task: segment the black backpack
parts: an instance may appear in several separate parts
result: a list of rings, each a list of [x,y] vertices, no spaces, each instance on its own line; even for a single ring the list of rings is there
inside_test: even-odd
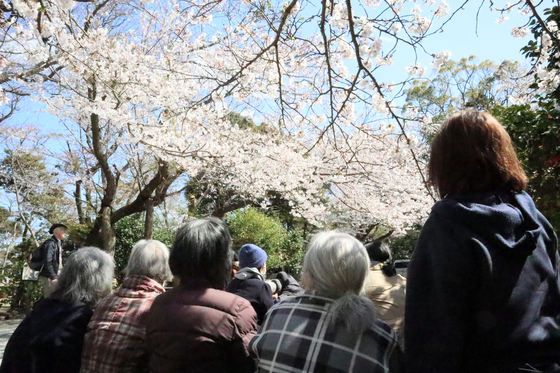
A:
[[[44,248],[46,241],[45,241],[38,247],[33,251],[28,260],[28,264],[31,269],[35,271],[39,271],[43,268],[45,260],[43,257]]]

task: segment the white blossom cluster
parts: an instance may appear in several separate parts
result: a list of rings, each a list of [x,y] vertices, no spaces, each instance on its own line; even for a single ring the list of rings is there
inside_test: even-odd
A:
[[[551,36],[548,32],[543,32],[540,41],[540,56],[534,68],[539,90],[544,93],[547,94],[554,92],[560,85],[560,81],[559,66],[550,66],[552,57],[557,61],[560,57],[560,49],[558,46],[557,41],[559,40],[560,36],[556,22],[552,21],[547,24],[547,28],[554,37],[556,45]],[[553,51],[555,47],[557,51]]]
[[[515,80],[510,80],[510,83],[515,85],[515,90],[519,95],[513,96],[509,100],[511,104],[530,104],[532,108],[536,108],[538,104],[534,100],[535,94],[548,94],[555,91],[560,85],[559,66],[551,66],[551,58],[560,58],[560,52],[554,52],[555,43],[557,45],[560,35],[558,32],[558,25],[553,21],[547,23],[538,42],[538,47],[539,57],[533,63],[532,73],[528,79],[520,78]],[[539,12],[540,7],[546,6],[542,3],[536,3],[531,0],[518,0],[513,3],[509,2],[496,8],[500,12],[500,16],[495,22],[500,23],[506,22],[510,18],[505,15],[515,10],[520,14],[526,16],[534,16],[535,11]],[[512,36],[516,37],[523,38],[531,34],[531,30],[528,26],[529,22],[529,17],[524,25],[513,27],[511,31]],[[538,88],[536,92],[531,88],[536,79],[538,84]]]
[[[393,49],[416,44],[429,34],[439,18],[448,16],[451,10],[447,1],[369,0],[349,10],[345,1],[328,2],[325,13],[308,2],[210,1],[183,2],[177,0],[128,2],[111,0],[108,7],[94,13],[95,4],[58,0],[44,1],[45,9],[35,8],[36,3],[17,0],[13,3],[21,17],[6,35],[17,54],[0,67],[17,77],[17,68],[23,71],[40,70],[32,79],[17,82],[37,99],[45,103],[50,113],[75,124],[85,133],[92,133],[91,116],[97,116],[103,129],[114,134],[113,143],[128,150],[122,158],[148,153],[184,168],[187,178],[208,169],[242,197],[266,202],[267,193],[272,190],[291,202],[294,213],[316,224],[345,224],[361,226],[375,221],[400,230],[426,216],[432,201],[422,179],[423,166],[419,162],[425,149],[395,121],[392,97],[397,83],[383,81],[380,70],[393,64]],[[254,121],[254,126],[244,129],[227,115],[232,111]],[[422,76],[427,67],[412,63],[406,70],[413,77]],[[439,66],[451,57],[448,51],[433,53],[434,66]],[[382,128],[378,125],[381,119],[390,124]],[[276,33],[284,19],[282,34]],[[47,14],[39,23],[38,13]]]

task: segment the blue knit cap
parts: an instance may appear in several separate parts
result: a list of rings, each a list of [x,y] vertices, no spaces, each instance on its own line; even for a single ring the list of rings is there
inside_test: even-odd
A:
[[[259,269],[264,265],[267,260],[267,255],[265,251],[261,248],[253,244],[246,244],[241,247],[239,254],[239,262],[240,268],[251,267]]]

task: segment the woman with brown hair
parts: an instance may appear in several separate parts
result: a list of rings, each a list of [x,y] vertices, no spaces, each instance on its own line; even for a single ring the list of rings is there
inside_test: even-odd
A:
[[[527,178],[515,153],[510,137],[496,119],[487,113],[469,110],[457,113],[445,122],[433,140],[428,170],[430,182],[442,199],[435,204],[425,224],[408,268],[405,326],[406,354],[408,371],[417,373],[492,372],[560,372],[560,332],[558,327],[560,319],[559,260],[556,236],[551,226],[525,191]]]

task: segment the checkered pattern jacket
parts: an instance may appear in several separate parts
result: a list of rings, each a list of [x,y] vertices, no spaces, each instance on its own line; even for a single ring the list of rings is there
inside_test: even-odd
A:
[[[149,356],[146,349],[145,337],[146,333],[145,324],[146,316],[156,296],[164,292],[164,288],[159,283],[145,276],[130,276],[125,280],[120,288],[113,294],[103,299],[96,309],[88,327],[88,331],[85,337],[81,368],[80,373],[111,373],[148,372]]]
[[[287,299],[271,308],[265,319],[262,329],[253,339],[250,344],[250,350],[258,362],[257,372],[293,373],[298,372],[386,372],[403,372],[402,352],[397,342],[395,333],[384,323],[376,320],[374,326],[358,335],[350,333],[347,329],[331,324],[331,315],[329,311],[333,300],[306,293],[305,294]]]

